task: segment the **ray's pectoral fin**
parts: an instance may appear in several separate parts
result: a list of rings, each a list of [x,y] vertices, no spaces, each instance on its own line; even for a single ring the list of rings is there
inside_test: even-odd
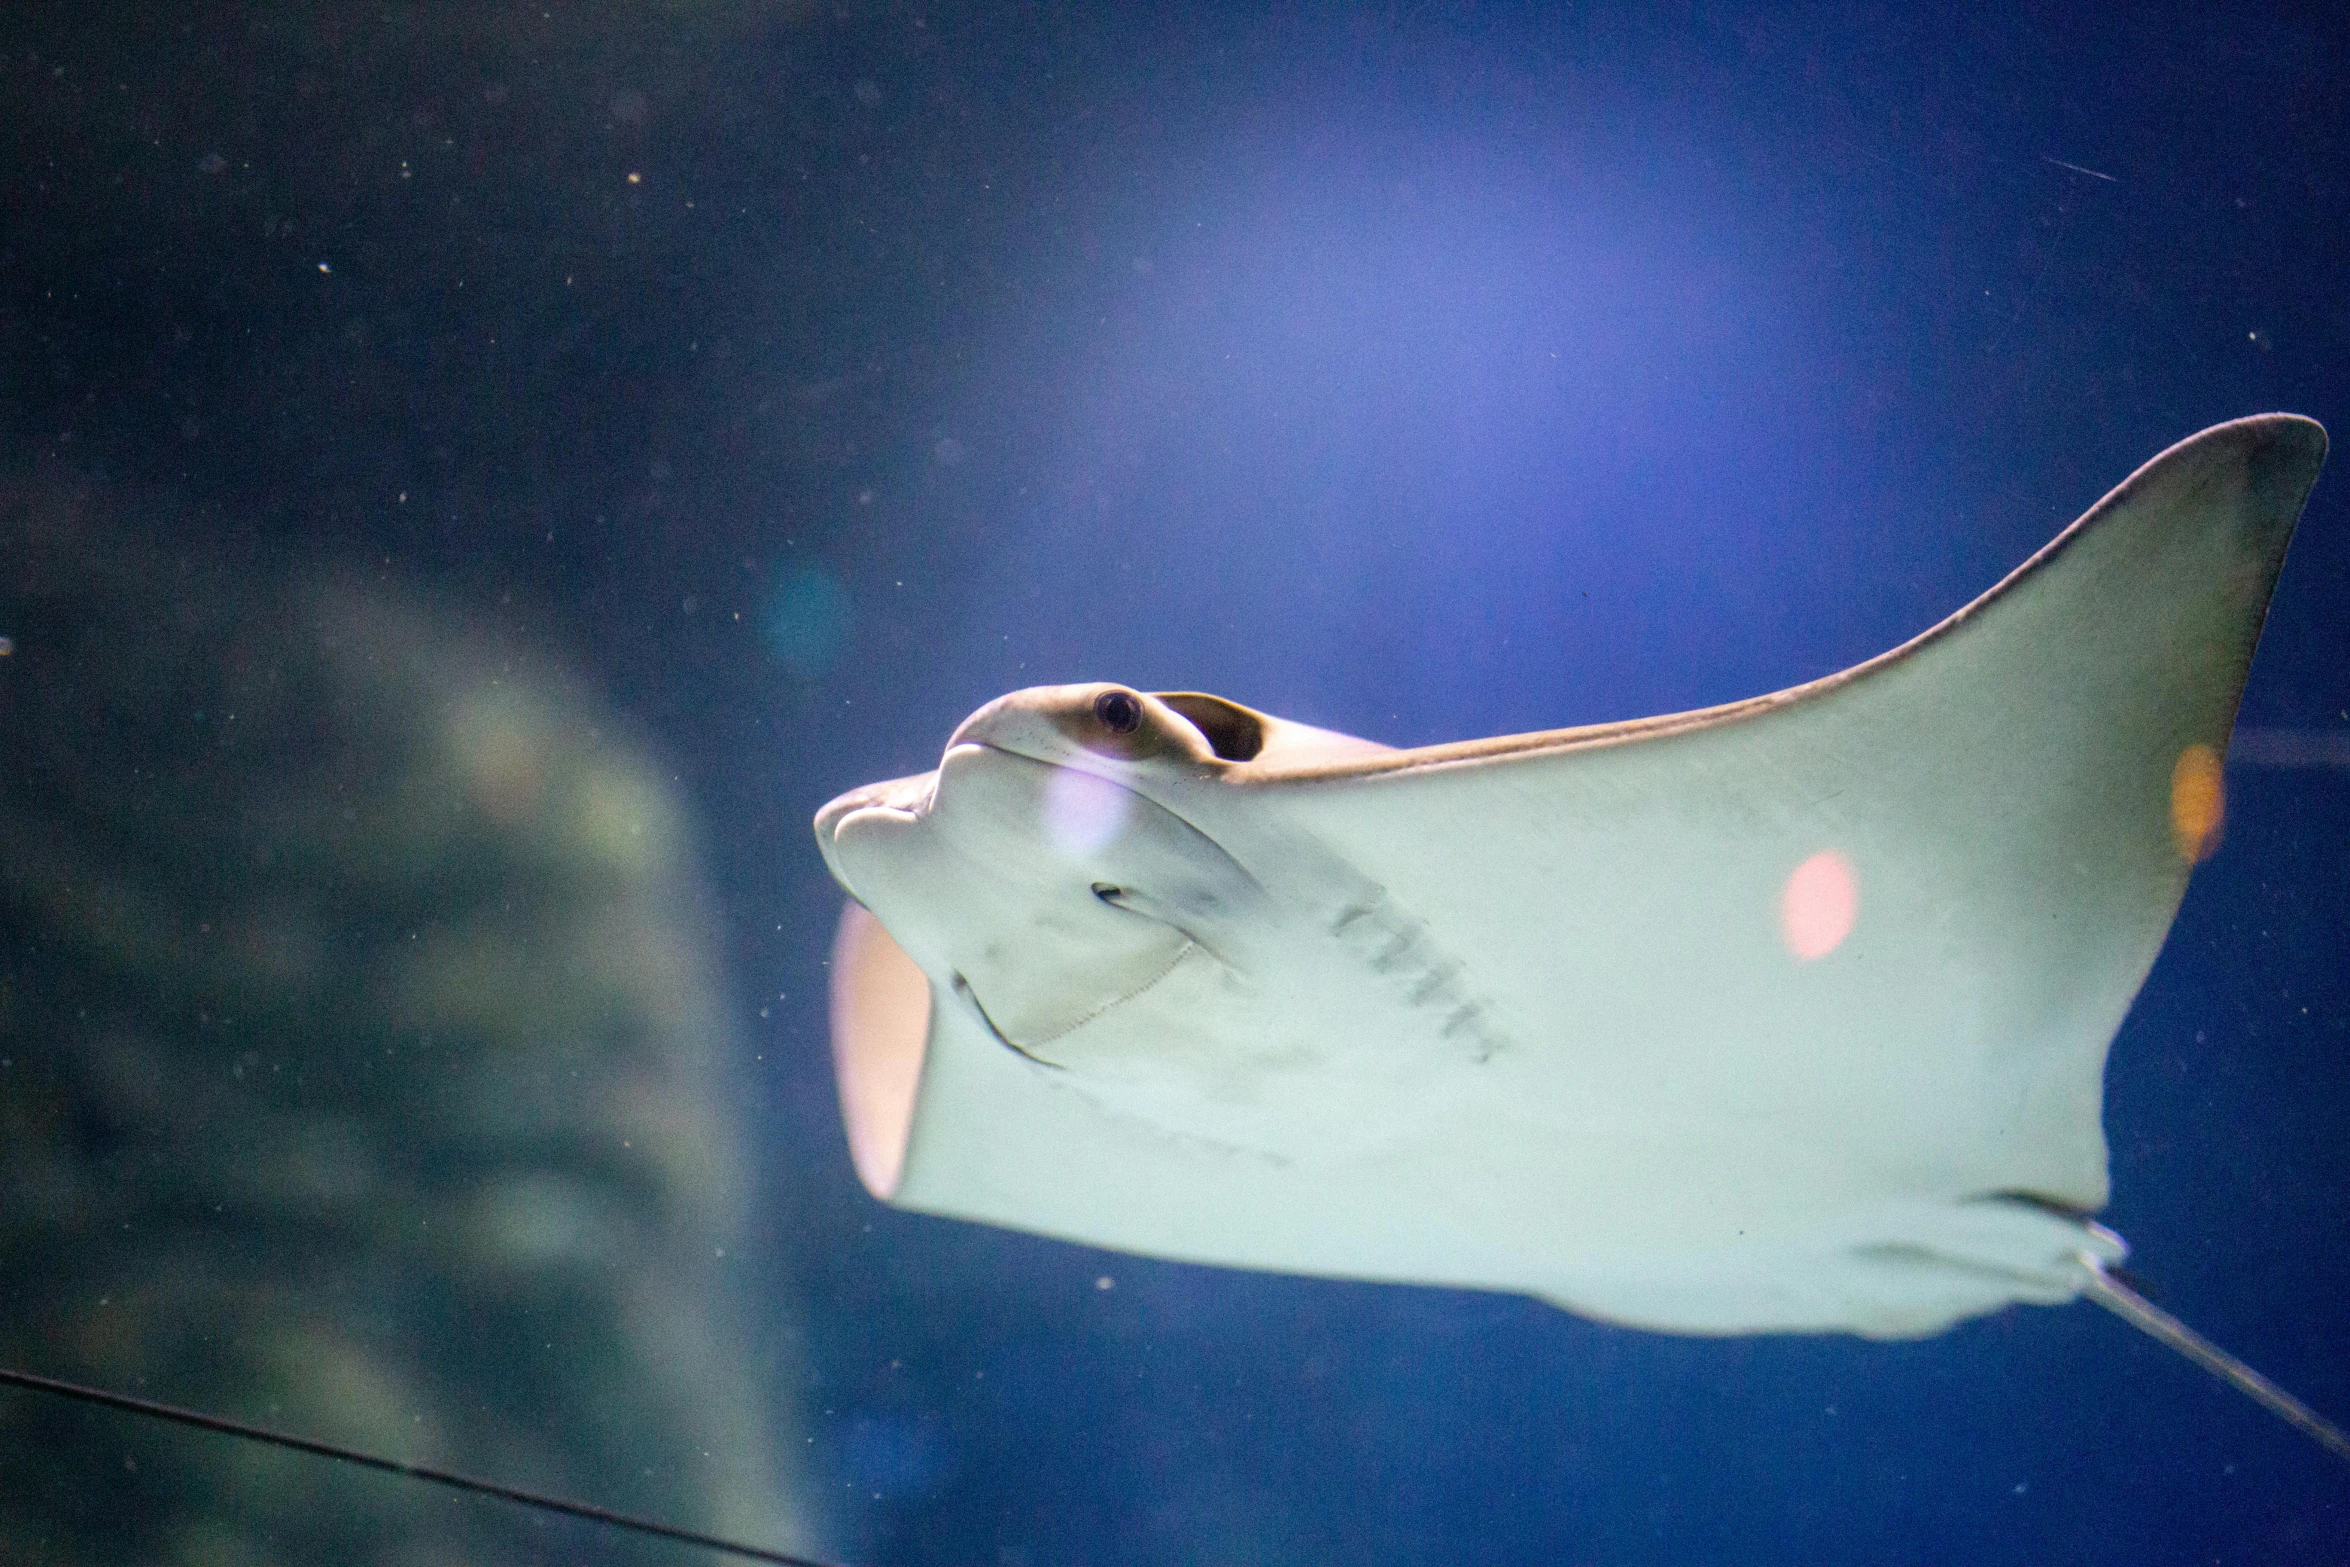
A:
[[[1936,1266],[1980,1269],[2030,1283],[2009,1292],[2016,1298],[2055,1303],[2078,1295],[2092,1301],[2262,1405],[2344,1459],[2350,1459],[2350,1436],[2266,1376],[2147,1299],[2119,1270],[2129,1248],[2117,1234],[2064,1205],[2022,1193],[2003,1193],[1960,1206],[1958,1228],[1933,1253]],[[2032,1285],[2048,1292],[2035,1298]]]
[[[902,1173],[932,1018],[933,999],[927,977],[868,910],[852,899],[845,906],[835,939],[831,968],[831,1034],[837,1084],[852,1161],[861,1183],[876,1197],[887,1201],[896,1191]]]
[[[1819,681],[1698,712],[1393,751],[1200,694],[1091,683],[1010,692],[963,720],[931,773],[849,792],[818,813],[817,840],[840,883],[890,927],[852,908],[835,958],[835,1045],[859,1176],[898,1205],[1155,1255],[1303,1273],[1525,1291],[1618,1323],[1675,1332],[1927,1334],[2010,1304],[2091,1297],[2350,1457],[2339,1431],[2141,1299],[2113,1270],[2124,1248],[2088,1218],[2109,1192],[2102,1095],[2106,1054],[2220,825],[2220,762],[2283,553],[2327,447],[2312,421],[2270,415],[2212,428],[2155,457],[1988,593],[1895,649]]]
[[[1873,1269],[1933,1274],[1946,1280],[1957,1297],[1974,1287],[1994,1301],[2055,1305],[2074,1299],[2085,1288],[2085,1266],[2120,1262],[2129,1249],[2119,1236],[2068,1206],[2025,1194],[2002,1193],[1936,1207],[1926,1215],[1904,1213],[1900,1241],[1865,1242],[1852,1248],[1852,1257]],[[1888,1294],[1919,1294],[1915,1289]]]

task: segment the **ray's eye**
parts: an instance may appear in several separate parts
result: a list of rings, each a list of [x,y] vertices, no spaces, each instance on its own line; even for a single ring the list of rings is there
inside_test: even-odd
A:
[[[1114,689],[1101,693],[1095,700],[1094,711],[1098,721],[1112,733],[1120,735],[1131,734],[1140,727],[1143,715],[1140,701],[1130,692]]]
[[[1104,882],[1094,882],[1090,889],[1095,897],[1103,903],[1115,906],[1124,898],[1125,892],[1123,888]]]

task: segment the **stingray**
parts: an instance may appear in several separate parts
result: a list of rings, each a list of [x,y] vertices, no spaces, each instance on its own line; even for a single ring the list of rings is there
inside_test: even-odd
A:
[[[1689,1334],[1824,1332],[1915,1338],[2012,1304],[2096,1299],[2350,1456],[2334,1427],[2145,1300],[2116,1273],[2126,1245],[2092,1218],[2109,1196],[2101,1090],[2106,1053],[2221,825],[2220,763],[2281,559],[2327,447],[2317,423],[2277,414],[2215,426],[2159,454],[1985,595],[1900,647],[1826,678],[1718,708],[1403,750],[1272,716],[1216,696],[1093,683],[1029,688],[988,703],[955,729],[936,770],[847,792],[815,818],[823,857],[850,897],[834,944],[832,1040],[850,1148],[862,1184],[894,1205],[1155,1257],[1290,1273],[1518,1292],[1612,1324]]]
[[[1727,706],[1645,720],[1403,750],[1273,717],[1212,695],[1087,684],[1013,692],[963,722],[934,772],[849,792],[816,818],[825,860],[851,895],[833,948],[832,1040],[854,1168],[874,1195],[904,1207],[1198,1263],[1519,1292],[1629,1327],[1702,1334],[1838,1331],[1917,1338],[2011,1304],[2096,1300],[2350,1458],[2342,1431],[2144,1298],[2116,1273],[2126,1246],[2092,1218],[2108,1195],[2100,1084],[2106,1052],[2223,820],[2220,761],[2282,554],[2326,451],[2316,423],[2275,415],[2214,427],[2158,456],[1985,596],[1900,648],[1823,680]],[[813,1559],[120,1393],[0,1367],[5,1385],[331,1459],[783,1567],[824,1567]]]

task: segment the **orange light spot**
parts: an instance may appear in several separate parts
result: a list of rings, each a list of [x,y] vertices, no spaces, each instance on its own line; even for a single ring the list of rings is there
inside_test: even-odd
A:
[[[2171,783],[2171,822],[2175,846],[2181,858],[2191,865],[2210,858],[2219,846],[2224,819],[2224,789],[2221,759],[2212,747],[2198,743],[2184,748],[2174,767]]]
[[[831,967],[831,1024],[836,1079],[853,1165],[863,1186],[884,1201],[893,1195],[902,1177],[926,1049],[931,1010],[931,993],[924,973],[868,911],[852,900],[846,904],[836,938]]]
[[[1824,850],[1803,862],[1788,877],[1780,898],[1780,926],[1785,944],[1798,960],[1808,962],[1822,958],[1842,944],[1856,921],[1858,906],[1857,880],[1851,862],[1838,851]]]

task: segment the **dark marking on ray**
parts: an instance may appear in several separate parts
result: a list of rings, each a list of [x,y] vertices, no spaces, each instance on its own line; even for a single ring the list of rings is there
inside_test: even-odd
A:
[[[1407,993],[1407,1001],[1416,1006],[1424,1004],[1432,998],[1451,991],[1453,981],[1459,971],[1459,965],[1448,961],[1428,970],[1424,979]]]
[[[1505,1044],[1482,1023],[1483,1003],[1462,995],[1457,981],[1466,968],[1439,945],[1424,923],[1399,909],[1383,890],[1340,911],[1327,927],[1332,936],[1382,979],[1400,978],[1399,996],[1410,1007],[1448,1006],[1449,1010],[1437,1031],[1440,1038],[1456,1042],[1465,1032],[1475,1040],[1473,1060],[1482,1064]]]

